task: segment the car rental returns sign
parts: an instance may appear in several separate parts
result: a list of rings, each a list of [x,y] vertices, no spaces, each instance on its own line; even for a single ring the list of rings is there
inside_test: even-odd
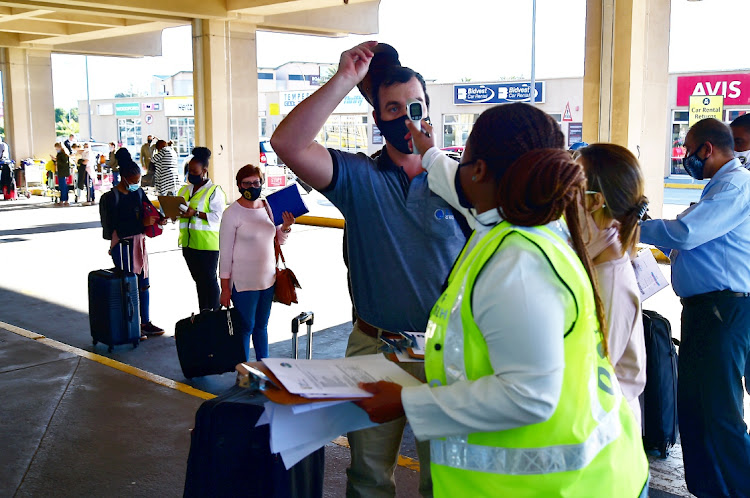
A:
[[[723,119],[724,97],[720,95],[716,96],[711,96],[695,95],[690,97],[689,112],[689,126],[691,127],[699,121],[709,118],[714,118],[721,121]]]

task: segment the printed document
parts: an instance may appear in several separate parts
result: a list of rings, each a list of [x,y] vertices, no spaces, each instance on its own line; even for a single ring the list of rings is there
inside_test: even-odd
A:
[[[669,286],[669,282],[661,271],[650,249],[645,249],[640,251],[632,262],[641,296],[641,303],[657,292]]]
[[[368,383],[382,380],[396,383],[405,386],[416,386],[422,383],[394,363],[389,361],[381,354],[376,354],[340,359],[316,360],[296,360],[280,358],[264,358],[263,362],[290,393],[310,398],[359,398],[373,396],[357,386],[361,382]]]

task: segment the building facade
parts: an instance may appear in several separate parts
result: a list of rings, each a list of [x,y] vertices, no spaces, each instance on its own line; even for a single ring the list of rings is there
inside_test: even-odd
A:
[[[180,156],[187,156],[195,143],[195,128],[192,91],[190,72],[181,72],[169,77],[155,77],[152,91],[163,96],[97,100],[92,102],[92,134],[95,141],[106,142],[113,141],[129,148],[134,155],[138,153],[145,138],[148,134],[173,141]],[[464,146],[475,121],[483,111],[495,105],[512,102],[529,102],[531,83],[523,81],[495,82],[427,83],[427,90],[431,98],[430,118],[434,127],[442,131],[435,136],[439,147]],[[694,95],[724,95],[723,118],[727,123],[750,110],[750,73],[730,71],[726,72],[670,74],[669,83],[668,129],[664,130],[670,148],[665,153],[664,175],[685,174],[681,164],[682,146],[689,122],[689,96]],[[269,138],[282,119],[297,105],[315,91],[335,70],[335,65],[291,62],[277,68],[259,68],[259,128],[261,140]],[[317,136],[317,141],[326,147],[370,154],[380,149],[384,142],[372,115],[372,109],[355,88],[335,110]],[[567,146],[582,140],[583,96],[583,78],[554,78],[535,82],[535,102],[539,108],[554,117],[561,126]],[[81,130],[88,131],[86,101],[80,101],[79,106]],[[175,94],[180,89],[184,95]]]

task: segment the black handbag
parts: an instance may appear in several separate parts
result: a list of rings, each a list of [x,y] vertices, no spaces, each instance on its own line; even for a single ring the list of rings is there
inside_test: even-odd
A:
[[[235,308],[212,311],[205,311],[177,322],[175,330],[175,337],[179,361],[184,375],[188,379],[202,376],[234,371],[236,365],[247,360],[243,340],[241,333],[247,327],[241,315]]]

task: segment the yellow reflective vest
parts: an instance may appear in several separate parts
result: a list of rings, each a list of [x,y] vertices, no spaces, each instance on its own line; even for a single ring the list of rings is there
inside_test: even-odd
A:
[[[574,298],[576,319],[570,331],[549,331],[564,336],[564,354],[565,364],[561,394],[554,413],[547,421],[500,431],[452,436],[431,441],[431,470],[435,497],[485,496],[490,497],[638,497],[648,478],[648,463],[642,447],[641,432],[628,405],[624,400],[612,366],[602,351],[592,287],[581,261],[568,244],[546,227],[518,227],[504,221],[497,225],[470,250],[465,248],[449,278],[448,286],[432,310],[427,330],[425,366],[427,378],[431,385],[448,385],[460,380],[474,380],[494,374],[486,342],[474,319],[471,306],[473,287],[483,267],[496,252],[502,250],[503,240],[512,233],[520,234],[539,248],[556,274],[566,285]]]
[[[179,246],[185,248],[190,248],[200,250],[215,251],[219,251],[219,225],[213,226],[206,220],[201,219],[196,215],[189,219],[185,218],[180,218],[180,225]],[[194,209],[199,212],[209,213],[210,209],[210,201],[211,197],[218,188],[220,195],[225,195],[218,185],[213,184],[207,188],[202,189],[190,196],[190,187],[187,185],[183,185],[177,195],[184,197],[188,203],[189,207]]]

